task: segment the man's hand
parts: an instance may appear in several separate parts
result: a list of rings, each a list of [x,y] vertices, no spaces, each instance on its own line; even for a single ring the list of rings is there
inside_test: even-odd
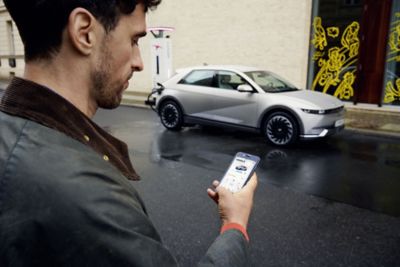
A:
[[[213,181],[213,188],[208,188],[207,192],[210,198],[214,200],[218,205],[219,212],[223,225],[231,223],[236,223],[242,225],[246,230],[253,204],[253,198],[255,190],[257,186],[257,175],[253,173],[253,175],[246,185],[239,191],[235,193],[233,193],[221,186],[220,187],[218,181]]]

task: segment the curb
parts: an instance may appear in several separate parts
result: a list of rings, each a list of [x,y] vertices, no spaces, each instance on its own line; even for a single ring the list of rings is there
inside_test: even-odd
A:
[[[361,128],[357,128],[345,126],[344,130],[345,130],[358,133],[360,134],[376,136],[381,137],[400,138],[400,132],[393,132],[378,130],[367,129]]]

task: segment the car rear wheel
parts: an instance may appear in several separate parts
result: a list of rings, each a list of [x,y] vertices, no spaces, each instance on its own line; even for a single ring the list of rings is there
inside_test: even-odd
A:
[[[264,134],[269,142],[275,145],[282,146],[286,146],[292,144],[296,142],[298,138],[298,129],[296,120],[292,116],[285,112],[275,112],[267,116],[269,117],[265,120],[264,129]]]
[[[159,113],[161,121],[164,126],[165,127],[170,130],[177,131],[181,129],[183,125],[183,113],[181,109],[177,103],[173,101],[165,101],[161,106],[159,110]]]

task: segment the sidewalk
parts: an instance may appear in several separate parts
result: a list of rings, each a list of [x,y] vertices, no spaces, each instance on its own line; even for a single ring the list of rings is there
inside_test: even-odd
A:
[[[400,108],[386,107],[378,107],[377,105],[365,104],[359,104],[355,105],[348,103],[345,104],[346,112],[346,119],[345,124],[347,129],[355,130],[367,133],[376,134],[382,134],[396,137],[400,137]]]

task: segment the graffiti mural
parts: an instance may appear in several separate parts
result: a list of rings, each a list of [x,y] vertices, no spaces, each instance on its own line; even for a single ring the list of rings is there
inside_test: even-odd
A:
[[[396,82],[390,81],[386,83],[385,91],[385,95],[383,101],[385,103],[391,103],[397,101],[395,100],[399,101],[400,99],[400,79],[396,79]],[[395,87],[394,85],[395,82]]]
[[[389,38],[388,43],[388,52],[386,62],[387,68],[391,66],[395,69],[398,62],[400,62],[400,12],[396,12],[390,26]],[[395,74],[396,70],[392,71],[387,69],[386,72],[386,79],[385,90],[383,100],[384,104],[391,104],[400,103],[400,78]]]
[[[312,85],[312,90],[321,91],[321,92],[331,94],[341,99],[348,100],[354,95],[354,90],[353,86],[355,79],[356,64],[358,57],[360,41],[358,35],[360,27],[359,22],[352,22],[344,28],[342,34],[339,27],[329,27],[325,28],[321,17],[315,17],[313,23],[313,36],[311,43],[315,50],[312,59],[316,67],[315,73]]]

